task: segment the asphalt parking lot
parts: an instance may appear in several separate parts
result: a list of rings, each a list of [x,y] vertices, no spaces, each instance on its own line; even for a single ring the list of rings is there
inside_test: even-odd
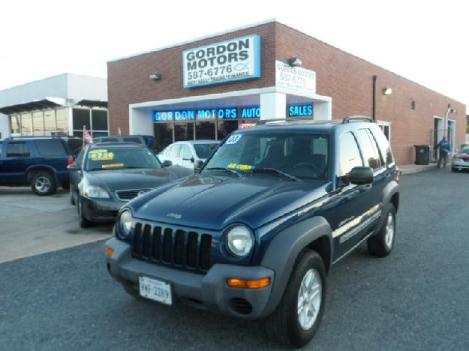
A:
[[[62,190],[51,196],[41,197],[33,194],[29,188],[16,188],[0,187],[0,263],[11,260],[61,249],[100,240],[109,237],[112,225],[102,225],[84,230],[79,227],[76,214],[76,208],[70,205],[68,192]]]
[[[365,245],[333,268],[330,275],[325,317],[315,338],[305,349],[326,350],[469,350],[469,251],[469,225],[467,220],[469,212],[469,173],[458,174],[443,170],[433,170],[426,172],[402,177],[401,204],[399,215],[397,242],[393,252],[388,258],[380,259],[368,257]],[[231,319],[178,305],[172,308],[131,298],[107,274],[104,263],[102,240],[76,247],[7,262],[0,263],[0,350],[203,350],[278,349],[277,345],[268,341],[258,323]],[[6,217],[5,209],[0,209],[1,240],[7,240],[7,235],[21,235],[15,229],[19,221],[24,226],[40,227],[28,216]],[[107,228],[102,227],[80,234],[85,236],[108,235]],[[63,200],[63,208],[51,213],[45,220],[63,211],[71,215],[74,210]],[[55,228],[58,232],[77,225],[71,222]],[[28,247],[29,235],[18,241]],[[1,243],[0,253],[5,256],[5,246]],[[62,231],[60,235],[73,235]],[[0,206],[4,204],[2,196]]]

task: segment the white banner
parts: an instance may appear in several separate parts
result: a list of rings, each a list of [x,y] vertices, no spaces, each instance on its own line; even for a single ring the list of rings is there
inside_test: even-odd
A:
[[[299,67],[292,67],[285,63],[280,61],[276,61],[276,86],[282,88],[295,89],[312,93],[316,93],[316,74],[314,71],[306,69]]]
[[[183,57],[183,82],[184,88],[189,88],[217,84],[234,81],[259,78],[261,74],[260,37],[256,34],[243,37],[237,38],[214,44],[186,50],[182,53]]]

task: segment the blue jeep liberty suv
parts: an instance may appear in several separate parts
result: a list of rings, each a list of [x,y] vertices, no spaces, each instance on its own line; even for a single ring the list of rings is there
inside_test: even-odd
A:
[[[331,267],[366,240],[370,255],[385,257],[392,251],[396,232],[396,215],[399,204],[399,174],[388,142],[378,125],[363,117],[350,117],[340,121],[274,121],[232,133],[194,175],[160,187],[133,200],[122,208],[114,229],[114,237],[106,243],[107,270],[132,296],[146,298],[170,305],[178,301],[241,318],[264,319],[269,335],[285,344],[298,347],[307,344],[315,334],[323,314],[326,294],[326,277]]]

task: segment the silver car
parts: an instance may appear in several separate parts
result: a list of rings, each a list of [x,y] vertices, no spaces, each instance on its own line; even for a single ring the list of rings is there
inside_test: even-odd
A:
[[[190,141],[181,141],[171,144],[158,154],[159,159],[163,162],[168,160],[172,162],[173,165],[177,165],[189,169],[194,169],[194,165],[198,160],[205,161],[209,157],[216,148],[220,142],[215,140],[192,140]]]
[[[456,151],[452,158],[451,165],[452,172],[453,171],[461,171],[465,169],[469,169],[469,144],[465,144],[461,145],[460,149]]]

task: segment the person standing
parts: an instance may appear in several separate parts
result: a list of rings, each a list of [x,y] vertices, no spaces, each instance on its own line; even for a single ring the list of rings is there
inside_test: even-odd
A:
[[[441,168],[442,161],[443,163],[443,168],[446,168],[447,161],[448,157],[448,153],[449,153],[451,148],[449,143],[444,136],[439,143],[437,145],[439,152],[438,164],[438,168]]]

